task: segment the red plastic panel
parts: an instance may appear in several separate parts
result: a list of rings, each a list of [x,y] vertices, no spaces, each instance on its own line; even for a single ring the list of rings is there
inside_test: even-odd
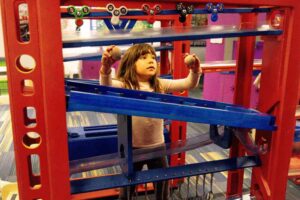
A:
[[[6,51],[6,57],[8,69],[9,90],[16,162],[20,199],[70,199],[70,192],[68,166],[67,141],[66,127],[64,87],[64,78],[62,60],[62,52],[58,50],[62,47],[61,38],[59,1],[50,1],[52,2],[30,0],[24,1],[2,0],[1,3]],[[22,40],[20,36],[19,6],[24,3],[27,4],[30,35],[29,41]],[[33,168],[37,165],[38,169]]]

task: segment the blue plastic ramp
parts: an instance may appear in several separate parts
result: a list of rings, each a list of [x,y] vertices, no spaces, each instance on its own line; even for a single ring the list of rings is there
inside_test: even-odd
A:
[[[108,87],[94,84],[84,83],[73,81],[66,81],[66,87],[69,92],[68,107],[68,111],[93,111],[128,115],[167,119],[191,122],[202,123],[244,128],[253,128],[261,130],[275,130],[275,119],[273,116],[262,113],[255,110],[249,109],[234,105],[190,98],[147,92]]]

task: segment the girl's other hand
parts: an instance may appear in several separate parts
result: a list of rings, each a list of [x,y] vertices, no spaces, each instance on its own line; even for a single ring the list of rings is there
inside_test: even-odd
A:
[[[202,70],[200,66],[200,59],[194,54],[190,54],[186,53],[184,59],[184,61],[188,68],[192,70],[195,73],[202,73]]]
[[[116,49],[119,50],[119,48],[114,45],[113,45],[111,46],[110,46],[103,52],[101,62],[101,69],[100,69],[103,74],[109,74],[111,70],[111,66],[118,60],[113,59],[115,58],[115,55],[111,53],[115,50],[112,49]]]

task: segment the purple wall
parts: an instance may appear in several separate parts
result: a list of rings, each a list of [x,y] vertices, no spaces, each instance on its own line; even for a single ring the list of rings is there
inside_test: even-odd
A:
[[[235,76],[231,73],[221,73],[217,72],[215,73],[208,73],[204,75],[203,98],[209,100],[228,103],[233,103],[234,87],[234,80]],[[209,39],[207,41],[206,50],[205,61],[220,61],[224,60],[225,45],[224,38],[222,44],[212,44]],[[239,25],[240,21],[239,14],[223,14],[219,16],[218,22],[211,22],[210,19],[208,25],[222,25],[226,26],[235,25]],[[251,101],[250,106],[254,108],[257,106],[258,98],[258,91],[252,86],[251,97]],[[255,58],[258,59],[262,57],[262,44],[260,41],[256,46],[255,54]],[[235,59],[236,56],[237,46],[236,42],[233,42],[232,53],[232,59]],[[264,18],[265,20],[265,15],[259,15],[258,19],[262,22]],[[255,79],[255,76],[252,76],[253,80]]]
[[[100,60],[98,61],[83,61],[82,64],[82,74],[81,74],[83,79],[99,79],[99,70],[101,65],[101,61]],[[112,67],[116,69],[114,70],[117,71],[117,68],[119,64],[119,61],[115,62]]]
[[[222,44],[213,44],[209,41],[211,40],[209,38],[206,43],[206,48],[205,61],[209,61],[224,60],[224,46],[225,48],[224,42],[224,38]],[[214,22],[213,23],[210,19],[210,15],[208,15],[208,25],[221,25],[228,26],[235,25],[239,24],[239,14],[221,14],[223,15],[219,15],[219,17],[218,21]]]
[[[82,64],[82,74],[81,74],[83,79],[98,79],[99,77],[99,71],[101,62],[99,61],[83,61]]]
[[[261,41],[257,41],[255,47],[254,58],[256,59],[260,59],[262,58],[263,48],[263,42]],[[235,60],[237,55],[237,41],[234,41],[233,44],[233,50],[232,52],[233,58],[231,59]]]
[[[228,75],[223,75],[219,73],[208,73],[204,75],[203,98],[209,100],[222,102],[231,103],[233,94],[229,93],[226,95],[224,95],[224,86],[226,89],[235,81],[231,79],[231,74],[228,79]],[[223,38],[223,44],[214,44],[210,42],[210,38],[206,42],[206,49],[205,60],[206,62],[213,61],[220,61],[224,60],[225,43]],[[226,25],[230,26],[239,23],[239,14],[224,14],[219,16],[218,22],[212,22],[209,18],[208,25]],[[207,16],[210,18],[210,15]]]
[[[233,103],[234,89],[234,79],[235,77],[233,73],[208,73],[210,74],[205,74],[206,78],[204,81],[204,90],[207,92],[203,92],[203,98],[208,100],[227,103]],[[257,89],[253,86],[251,89],[251,94],[250,107],[252,108],[256,108],[258,103],[258,93]],[[252,83],[255,79],[255,76],[252,77]]]

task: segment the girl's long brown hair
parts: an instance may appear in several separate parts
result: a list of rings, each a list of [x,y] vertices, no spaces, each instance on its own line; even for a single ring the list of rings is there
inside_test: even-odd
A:
[[[117,78],[125,84],[125,88],[138,90],[140,89],[139,84],[137,78],[136,68],[135,65],[136,61],[140,58],[140,56],[150,53],[156,57],[156,54],[154,49],[151,45],[147,44],[135,44],[126,51],[121,61],[118,69]],[[162,92],[157,75],[158,77],[157,73],[152,77],[149,79],[150,87],[154,89],[155,92]]]

